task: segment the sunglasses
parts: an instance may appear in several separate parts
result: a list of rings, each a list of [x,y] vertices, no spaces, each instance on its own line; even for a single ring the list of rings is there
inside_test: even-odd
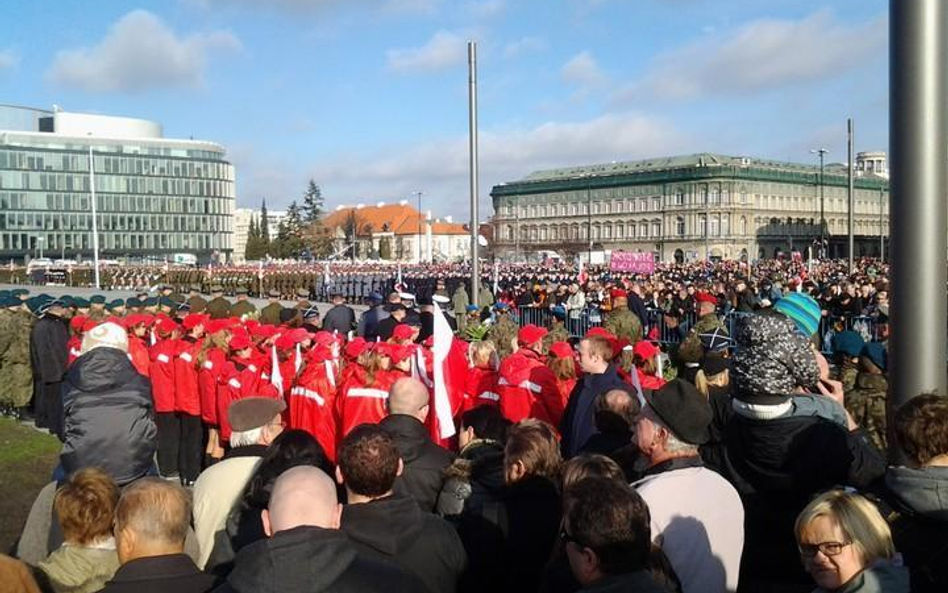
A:
[[[822,542],[815,544],[801,544],[798,546],[801,556],[808,558],[813,558],[818,551],[826,556],[835,556],[840,554],[846,546],[850,545],[852,542]]]

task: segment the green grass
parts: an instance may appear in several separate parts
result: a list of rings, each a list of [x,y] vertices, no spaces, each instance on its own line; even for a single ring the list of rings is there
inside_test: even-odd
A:
[[[55,437],[20,424],[8,418],[0,418],[0,553],[7,552],[19,536],[33,502],[40,489],[50,481],[52,472],[57,463],[61,444]]]

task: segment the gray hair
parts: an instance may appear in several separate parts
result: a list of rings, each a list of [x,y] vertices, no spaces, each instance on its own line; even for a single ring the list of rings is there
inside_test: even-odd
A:
[[[683,454],[685,453],[697,455],[699,450],[698,446],[693,444],[687,443],[678,438],[674,433],[658,416],[650,407],[646,406],[645,410],[648,410],[647,417],[652,423],[664,429],[668,435],[665,444],[665,451],[672,454]]]
[[[230,444],[232,448],[247,446],[257,444],[259,443],[262,436],[264,427],[263,426],[243,431],[232,431],[230,439]]]

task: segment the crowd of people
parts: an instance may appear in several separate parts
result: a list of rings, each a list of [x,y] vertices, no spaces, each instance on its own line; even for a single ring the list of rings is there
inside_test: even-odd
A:
[[[291,304],[277,288],[259,311],[239,286],[235,303],[224,297],[225,286],[188,286],[188,295],[171,285],[128,299],[33,296],[21,289],[0,294],[0,403],[11,413],[48,429],[63,441],[59,465],[35,501],[13,555],[0,558],[0,581],[18,584],[17,591],[377,591],[721,591],[944,591],[948,581],[948,403],[940,396],[920,394],[887,418],[887,269],[871,261],[850,275],[839,262],[808,268],[795,262],[757,264],[670,266],[650,276],[545,272],[500,280],[474,306],[461,279],[433,273],[426,293],[410,294],[405,274],[391,294],[368,293],[360,315],[349,306],[340,282],[328,289],[332,306],[322,314],[304,289]],[[831,332],[829,357],[822,354],[826,316],[871,317],[871,336],[850,325]],[[573,310],[587,311],[593,300],[603,320],[578,336],[569,328]],[[659,339],[649,308],[657,310],[681,335],[673,345]],[[892,445],[905,452],[906,464],[887,466],[885,452]],[[530,309],[550,311],[546,327],[523,321]],[[732,310],[742,312],[734,325],[721,321]]]

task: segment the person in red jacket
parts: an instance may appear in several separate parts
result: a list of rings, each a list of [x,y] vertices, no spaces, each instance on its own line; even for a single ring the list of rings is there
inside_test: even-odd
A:
[[[500,398],[498,386],[499,373],[498,375],[499,361],[495,346],[490,340],[473,342],[469,345],[468,356],[470,367],[467,374],[462,412],[466,411],[485,404],[500,407]]]
[[[147,337],[149,317],[141,314],[134,314],[126,317],[125,320],[128,336],[128,354],[134,367],[138,373],[149,378],[149,369],[151,361],[149,351],[149,347],[145,341]]]
[[[290,429],[301,429],[310,433],[320,444],[330,460],[335,464],[336,456],[336,425],[334,408],[336,395],[336,383],[335,368],[332,362],[332,352],[329,347],[318,345],[307,353],[305,365],[290,393],[288,401],[289,425]]]
[[[67,343],[67,366],[71,365],[74,360],[80,356],[81,352],[81,344],[84,331],[84,327],[89,318],[81,315],[76,315],[69,321],[70,337]]]
[[[561,408],[564,411],[577,380],[578,372],[578,366],[573,348],[569,343],[561,341],[552,344],[549,349],[547,364],[553,373],[555,377],[560,397]],[[562,416],[555,418],[557,427]]]
[[[562,416],[563,408],[555,377],[544,361],[541,352],[543,337],[549,332],[545,329],[529,323],[519,330],[517,338],[518,349],[501,363],[498,383],[501,411],[506,418],[514,423],[529,417],[549,422]]]
[[[179,339],[175,362],[175,410],[181,426],[178,466],[183,486],[191,486],[201,472],[202,458],[203,428],[201,420],[201,405],[198,384],[198,369],[196,360],[204,333],[207,318],[201,314],[189,314],[183,319],[182,326],[187,333]]]
[[[207,433],[207,442],[205,448],[205,466],[224,457],[224,450],[220,443],[217,397],[219,385],[222,379],[228,355],[228,345],[230,334],[226,323],[222,323],[218,320],[208,320],[206,328],[207,334],[201,343],[195,361],[198,371],[198,388],[200,403],[201,419]]]
[[[264,355],[258,353],[254,350],[252,342],[246,332],[234,331],[229,341],[229,348],[232,354],[230,359],[225,363],[218,386],[217,403],[220,441],[222,446],[230,440],[231,431],[227,411],[232,402],[248,397],[259,396],[280,399],[279,391],[269,382],[269,377],[265,378],[262,371]]]
[[[388,414],[386,407],[389,389],[395,377],[389,370],[391,358],[383,352],[377,351],[376,347],[368,347],[358,358],[347,380],[341,385],[337,396],[336,405],[339,422],[339,430],[337,434],[337,444],[356,426],[363,423],[378,423]]]
[[[149,350],[150,359],[149,376],[152,386],[152,394],[155,410],[158,442],[157,461],[160,474],[167,478],[179,476],[179,455],[180,421],[175,412],[175,362],[177,355],[179,327],[175,322],[167,318],[158,319],[154,327],[155,343]]]
[[[664,386],[666,382],[663,378],[657,375],[657,356],[661,355],[661,350],[651,342],[643,340],[636,343],[633,349],[635,371],[638,376],[639,383],[643,389],[656,390]]]

